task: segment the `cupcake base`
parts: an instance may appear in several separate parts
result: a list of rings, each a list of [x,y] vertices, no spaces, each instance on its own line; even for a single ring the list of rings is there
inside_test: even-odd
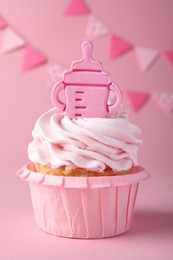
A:
[[[144,169],[139,167],[137,172],[132,174],[120,176],[96,177],[68,177],[47,175],[35,172],[32,164],[30,164],[17,173],[19,177],[30,182],[31,195],[35,218],[39,228],[53,235],[74,238],[81,238],[85,239],[92,238],[103,238],[115,236],[123,233],[129,230],[132,224],[132,221],[139,183],[143,180],[147,179],[149,175]]]
[[[133,173],[137,171],[138,170],[138,166],[132,168],[128,170],[118,171],[113,171],[111,168],[107,167],[103,172],[93,171],[81,168],[67,169],[64,167],[52,168],[49,166],[48,165],[34,164],[35,168],[35,169],[38,173],[42,173],[51,175],[60,176],[64,176],[83,177],[90,177],[111,176],[124,175]]]

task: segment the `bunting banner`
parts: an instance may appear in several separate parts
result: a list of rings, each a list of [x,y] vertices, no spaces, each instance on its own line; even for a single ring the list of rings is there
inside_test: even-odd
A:
[[[86,28],[85,35],[87,40],[94,40],[104,36],[108,35],[110,31],[108,27],[103,23],[94,15],[90,15],[88,21]]]
[[[119,37],[114,34],[112,36],[111,34],[110,45],[110,59],[113,59],[118,57],[127,52],[134,47],[133,46],[133,45],[127,41]]]
[[[55,83],[56,82],[62,78],[63,74],[66,69],[64,65],[59,64],[53,60],[49,60],[47,64],[47,73],[46,77],[47,79],[47,85],[48,87],[52,87]]]
[[[25,53],[23,63],[23,70],[28,70],[34,67],[36,67],[43,64],[47,62],[47,59],[44,54],[43,54],[39,51],[30,46],[27,46],[25,50]]]
[[[0,30],[4,29],[6,26],[6,24],[4,20],[0,17]]]
[[[66,8],[64,12],[64,15],[75,15],[88,14],[90,11],[88,7],[84,1],[82,0],[71,0]]]
[[[146,48],[146,47],[134,45],[127,40],[120,37],[113,32],[99,19],[93,14],[91,14],[88,19],[85,32],[86,39],[91,40],[95,40],[101,37],[106,36],[110,33],[110,43],[109,56],[111,60],[118,58],[123,55],[129,51],[134,47],[139,66],[142,72],[147,71],[155,64],[155,63],[158,59],[162,53],[156,49]],[[173,51],[168,51],[170,52],[165,52],[164,54],[169,61],[173,64]]]
[[[166,51],[164,54],[165,56],[171,64],[172,66],[173,64],[173,50],[169,51]]]
[[[154,93],[152,96],[153,99],[161,109],[166,115],[173,115],[173,92],[164,92],[160,93]]]
[[[87,5],[84,0],[70,0],[64,12],[64,15],[88,15],[88,21],[86,25],[85,36],[86,40],[95,40],[101,37],[110,36],[109,56],[111,60],[119,58],[127,53],[132,50],[134,50],[140,68],[142,72],[148,71],[158,59],[163,54],[172,66],[173,64],[173,50],[168,50],[161,52],[156,49],[146,48],[148,47],[140,46],[136,45],[121,37],[114,32],[96,16],[92,13]],[[63,74],[66,69],[65,67],[57,62],[50,59],[43,53],[38,49],[36,48],[16,31],[15,29],[8,25],[4,18],[0,17],[0,30],[2,30],[1,39],[0,52],[4,54],[10,53],[21,48],[25,48],[23,61],[22,68],[25,71],[32,69],[47,63],[47,85],[52,86],[57,81],[61,79]],[[167,93],[168,92],[150,94],[145,92],[137,91],[127,91],[126,94],[129,101],[134,111],[137,112],[142,109],[145,104],[147,103],[151,96],[155,103],[167,114],[173,114],[173,92]]]
[[[0,48],[1,53],[8,53],[23,47],[26,45],[26,42],[24,38],[22,37],[15,31],[12,28],[8,27],[4,30],[4,32],[3,37]]]
[[[173,65],[173,50],[161,52],[157,50],[135,45],[124,39],[108,28],[108,26],[93,14],[84,0],[70,0],[64,11],[64,15],[83,15],[88,14],[88,21],[86,25],[85,38],[89,40],[95,40],[101,37],[109,35],[110,37],[109,56],[110,60],[113,60],[119,58],[133,49],[136,55],[141,71],[144,72],[148,71],[158,59],[160,55],[164,55],[171,65]],[[3,31],[2,40],[0,48],[0,53],[8,53],[26,46],[29,45],[29,48],[26,48],[25,56],[24,60],[23,69],[26,70],[40,66],[46,63],[48,59],[44,54],[37,50],[28,43],[24,38],[8,25],[4,19],[0,16],[0,29],[4,29]],[[31,58],[27,58],[27,52],[31,53]],[[30,48],[34,48],[31,52]]]
[[[145,92],[133,91],[127,91],[126,94],[130,102],[132,107],[135,112],[139,111],[146,103],[149,100],[150,94]]]
[[[135,50],[139,64],[140,67],[142,71],[146,71],[149,70],[149,69],[156,61],[159,57],[160,55],[159,51],[143,47],[138,46],[134,48],[136,49]]]

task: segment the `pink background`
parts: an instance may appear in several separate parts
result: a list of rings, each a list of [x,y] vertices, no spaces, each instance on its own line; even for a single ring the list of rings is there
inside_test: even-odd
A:
[[[69,257],[73,259],[121,259],[172,259],[173,255],[172,243],[173,239],[173,179],[172,175],[173,165],[173,142],[172,130],[173,116],[166,116],[152,99],[137,113],[133,112],[128,101],[125,96],[125,104],[130,110],[130,119],[142,128],[144,143],[139,153],[139,161],[141,165],[145,166],[152,176],[150,180],[142,184],[137,201],[134,223],[131,231],[123,236],[101,240],[76,240],[54,237],[42,232],[36,227],[32,211],[28,184],[15,177],[15,172],[28,161],[27,156],[27,143],[32,139],[31,134],[34,124],[39,115],[51,107],[50,96],[51,89],[46,85],[46,65],[26,72],[21,71],[24,49],[22,49],[7,55],[0,55],[0,116],[1,120],[0,135],[1,150],[0,197],[0,259],[56,259],[65,259]],[[72,61],[81,57],[80,45],[84,38],[84,34],[89,15],[77,16],[66,16],[62,15],[69,1],[47,0],[32,0],[28,1],[16,0],[0,0],[0,13],[11,26],[26,38],[28,42],[51,58],[69,68]],[[173,49],[172,22],[173,2],[168,0],[150,0],[142,1],[132,0],[128,1],[122,0],[86,0],[90,10],[108,26],[112,32],[128,40],[135,45],[156,49],[161,51]],[[105,71],[111,72],[112,80],[121,86],[122,90],[134,90],[145,91],[151,94],[156,92],[173,91],[173,67],[162,55],[148,72],[142,72],[138,65],[134,50],[116,60],[109,61],[109,36],[94,41],[94,58],[103,61]],[[0,42],[4,32],[0,31]]]

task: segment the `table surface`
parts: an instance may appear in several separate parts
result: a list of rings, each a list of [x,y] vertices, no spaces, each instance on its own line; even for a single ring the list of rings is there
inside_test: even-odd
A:
[[[1,176],[0,200],[1,209],[0,220],[0,259],[4,260],[11,259],[17,260],[24,259],[53,259],[66,259],[69,257],[72,259],[116,259],[150,259],[172,259],[173,255],[173,249],[172,245],[173,239],[173,222],[172,187],[172,182],[168,180],[164,182],[154,176],[149,180],[141,184],[140,186],[132,228],[126,234],[111,238],[86,240],[78,239],[73,239],[58,237],[48,234],[38,229],[34,219],[31,202],[28,183],[22,181],[12,173],[12,169],[9,169],[5,176]],[[163,193],[160,192],[161,189],[165,189]],[[11,176],[10,180],[8,176]]]

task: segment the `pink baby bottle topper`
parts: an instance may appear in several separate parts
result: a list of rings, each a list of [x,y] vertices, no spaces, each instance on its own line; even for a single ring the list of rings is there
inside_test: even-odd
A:
[[[63,80],[56,83],[53,88],[51,98],[54,105],[58,110],[63,111],[66,116],[70,118],[86,117],[88,118],[92,117],[93,118],[103,118],[107,117],[109,113],[115,112],[120,106],[122,102],[122,95],[119,87],[110,81],[110,75],[102,70],[102,63],[92,60],[92,52],[93,46],[91,42],[85,41],[82,45],[82,50],[83,56],[82,60],[78,61],[74,61],[72,64],[71,70],[64,73]],[[108,100],[110,91],[114,92],[116,98],[114,104],[108,105]],[[59,93],[64,89],[66,100],[66,104],[61,101],[59,97]]]

